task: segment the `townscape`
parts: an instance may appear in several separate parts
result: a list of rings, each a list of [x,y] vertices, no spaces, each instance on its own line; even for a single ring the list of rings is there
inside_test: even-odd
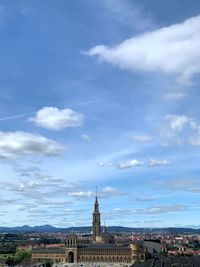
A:
[[[1,266],[58,266],[120,266],[151,267],[168,267],[172,266],[183,267],[187,267],[191,266],[196,267],[200,266],[200,230],[196,231],[191,229],[156,229],[151,233],[147,233],[143,228],[143,232],[108,232],[107,226],[101,227],[101,218],[99,208],[99,203],[96,195],[93,214],[93,221],[91,231],[86,227],[79,228],[79,231],[75,234],[76,229],[57,231],[48,231],[51,226],[44,226],[42,231],[37,232],[31,231],[25,231],[9,233],[1,233],[0,250],[0,262]]]
[[[0,267],[200,267],[200,84],[200,0],[0,0]]]
[[[155,264],[160,261],[158,258],[166,262],[166,266],[170,266],[176,262],[180,264],[183,260],[183,263],[193,262],[195,267],[200,266],[198,261],[200,253],[200,234],[157,234],[152,234],[116,233],[116,238],[122,242],[132,241],[142,243],[144,240],[161,241],[161,246],[165,248],[165,253],[161,252],[161,250],[155,252],[156,256],[154,258],[154,253],[152,254],[152,258],[147,259],[144,263],[136,263],[132,266],[142,266],[146,267],[152,266],[152,262],[155,261]],[[28,233],[6,234],[1,234],[1,257],[0,261],[2,266],[6,266],[5,262],[9,262],[8,259],[13,257],[17,251],[27,252],[31,251],[33,247],[39,246],[46,247],[52,247],[52,246],[64,243],[69,233],[51,233],[45,232],[43,233]],[[85,242],[89,242],[89,239],[91,239],[91,233],[79,233],[78,238],[80,239],[80,243]],[[35,266],[30,261],[30,254],[26,254],[27,258],[22,259],[18,266]],[[8,244],[12,245],[11,244],[15,244],[13,251],[8,250]],[[2,250],[2,242],[7,245],[6,249]],[[191,265],[183,265],[186,266],[193,266]],[[159,266],[158,264],[154,266]],[[171,262],[171,265],[168,263]]]

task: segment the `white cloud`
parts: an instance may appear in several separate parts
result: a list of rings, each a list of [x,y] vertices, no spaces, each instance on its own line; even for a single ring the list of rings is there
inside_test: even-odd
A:
[[[108,13],[109,17],[114,19],[124,26],[131,27],[131,29],[139,30],[140,31],[146,29],[148,29],[154,27],[154,23],[151,18],[147,15],[149,14],[144,14],[142,7],[138,5],[135,1],[130,1],[132,2],[125,0],[102,0],[98,2],[103,6],[105,11]],[[131,21],[132,23],[129,22]]]
[[[200,193],[200,181],[199,179],[189,178],[181,178],[177,179],[168,179],[164,181],[158,180],[160,181],[154,181],[154,183],[158,186],[163,188],[166,189],[166,188],[172,190],[183,191],[193,193]]]
[[[123,192],[122,192],[117,189],[113,187],[107,186],[108,187],[104,187],[101,191],[98,192],[98,196],[100,197],[107,198],[107,197],[120,196],[127,194]],[[69,192],[68,195],[76,198],[88,198],[95,197],[95,192],[91,191],[78,191],[74,192]]]
[[[73,197],[80,198],[87,198],[94,197],[94,192],[90,191],[78,191],[76,192],[69,192],[68,195]]]
[[[183,130],[184,126],[186,126],[188,123],[193,121],[193,119],[189,117],[182,115],[184,116],[175,115],[171,114],[167,114],[164,118],[167,122],[168,120],[169,126],[172,131],[179,132]]]
[[[147,135],[134,135],[133,137],[132,135],[132,140],[136,142],[141,142],[141,143],[145,142],[149,142],[152,141],[152,137]]]
[[[61,206],[66,207],[68,205],[72,205],[72,203],[68,201],[61,201],[57,200],[53,201],[46,199],[40,199],[35,202],[39,205],[40,205],[41,208],[41,205],[55,207],[59,207]]]
[[[177,145],[188,144],[195,146],[199,146],[200,144],[200,125],[194,118],[183,115],[169,114],[163,117],[166,123],[166,124],[161,127],[160,132],[160,137],[166,139],[163,145],[169,145],[169,141],[174,141]]]
[[[118,163],[116,166],[118,169],[124,169],[131,168],[137,166],[143,166],[144,164],[145,163],[136,159],[134,159],[132,160],[126,161]]]
[[[117,196],[121,196],[127,194],[123,192],[122,192],[117,189],[113,187],[108,186],[104,188],[103,188],[101,192],[100,190],[100,196],[104,197]]]
[[[3,185],[4,190],[12,191],[16,193],[25,193],[29,195],[34,194],[39,191],[36,190],[40,189],[40,188],[42,184],[38,182],[36,182],[32,180],[27,180],[29,181],[19,181],[18,183],[2,182],[1,183],[2,187]],[[38,195],[37,196],[38,198]]]
[[[98,167],[102,167],[106,166],[106,163],[102,161],[98,162],[97,165]]]
[[[64,179],[57,177],[45,174],[39,173],[35,173],[35,175],[34,173],[35,177],[45,182],[52,183],[64,183],[65,181]]]
[[[146,227],[151,227],[149,226],[154,227],[156,227],[153,225],[160,223],[158,224],[162,224],[163,226],[164,222],[165,221],[159,220],[149,220],[142,222],[148,226]]]
[[[164,99],[169,100],[179,100],[184,98],[188,95],[184,92],[167,92],[163,95]]]
[[[199,30],[200,24],[200,15],[187,20],[182,23],[173,25],[150,32],[148,32],[126,40],[116,46],[111,47],[103,45],[99,45],[94,47],[87,52],[88,55],[93,56],[98,56],[101,60],[106,61],[121,68],[133,71],[137,70],[147,72],[160,72],[166,74],[171,74],[175,75],[185,82],[187,82],[196,74],[200,74],[200,34]]]
[[[10,204],[16,204],[16,200],[14,199],[4,198],[6,199],[0,199],[1,205],[6,205],[6,206]]]
[[[189,208],[185,205],[179,204],[173,204],[169,205],[164,205],[149,207],[150,208],[139,209],[135,210],[135,213],[138,214],[151,215],[162,214],[175,212],[181,212],[186,210]]]
[[[193,121],[191,121],[190,124],[191,129],[196,130],[198,130],[196,131],[200,133],[200,126],[197,122]]]
[[[12,192],[16,195],[17,194],[21,195],[24,198],[20,201],[24,202],[27,200],[41,201],[45,199],[50,197],[54,199],[54,201],[57,196],[60,199],[68,194],[68,192],[74,192],[78,187],[77,185],[68,183],[65,180],[65,183],[58,181],[59,182],[46,181],[42,179],[41,180],[32,178],[28,178],[30,179],[20,179],[19,181],[15,182],[0,182],[0,190],[4,192]],[[28,201],[27,204],[29,203]]]
[[[149,202],[155,200],[155,198],[146,196],[144,197],[139,197],[135,198],[136,201],[143,202]]]
[[[29,133],[27,132],[18,131],[14,132],[0,132],[0,158],[11,158],[24,155],[49,155],[47,156],[60,154],[62,150],[62,146],[56,142],[43,136]]]
[[[188,206],[181,204],[172,204],[168,205],[159,205],[151,206],[146,208],[130,209],[119,208],[115,208],[112,210],[106,211],[102,214],[104,214],[104,217],[112,218],[117,217],[125,217],[133,215],[153,215],[170,213],[183,212],[189,209]]]
[[[189,137],[189,141],[191,145],[198,146],[200,145],[200,135],[195,135],[197,136],[193,136]]]
[[[149,159],[147,162],[135,159],[131,160],[123,161],[115,163],[110,162],[108,163],[103,161],[98,163],[97,166],[102,167],[112,167],[120,169],[126,169],[136,167],[145,166],[149,167],[166,166],[171,164],[171,162],[169,160],[165,159]]]
[[[97,163],[97,166],[100,167],[117,167],[115,166],[117,165],[112,162],[107,162],[101,161]]]
[[[193,131],[194,131],[192,135],[190,136],[189,137],[189,142],[191,145],[198,146],[200,145],[200,124],[196,123],[198,122],[193,121],[191,123],[190,121],[190,126]]]
[[[172,163],[168,160],[166,159],[156,160],[158,159],[150,159],[148,163],[148,166],[153,167],[161,166],[165,165],[163,166],[168,165]]]
[[[81,113],[76,112],[71,109],[59,109],[55,107],[44,107],[37,112],[35,117],[31,117],[27,120],[33,122],[38,126],[51,130],[58,130],[69,127],[79,127],[83,125],[84,117]]]
[[[92,139],[89,135],[83,134],[81,136],[82,140],[86,141],[87,142],[91,142],[92,140]]]

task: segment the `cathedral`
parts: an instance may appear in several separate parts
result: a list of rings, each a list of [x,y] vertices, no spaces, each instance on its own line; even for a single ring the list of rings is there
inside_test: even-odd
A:
[[[93,219],[93,225],[92,237],[93,243],[103,243],[105,244],[114,243],[114,236],[107,232],[105,225],[101,234],[101,225],[100,218],[99,205],[98,200],[96,195],[94,206]]]
[[[144,246],[133,243],[126,244],[124,245],[116,243],[113,235],[107,232],[106,228],[105,226],[103,232],[101,232],[101,222],[100,218],[99,205],[97,196],[96,195],[94,206],[93,217],[92,230],[92,238],[91,243],[83,244],[78,242],[77,235],[74,233],[70,233],[67,238],[65,244],[49,248],[32,248],[32,261],[35,263],[42,263],[48,261],[50,261],[59,265],[65,266],[65,263],[70,264],[78,264],[78,266],[84,266],[84,264],[97,263],[107,263],[120,264],[123,266],[128,266],[132,265],[135,261],[140,261],[140,262],[145,260],[145,251]]]

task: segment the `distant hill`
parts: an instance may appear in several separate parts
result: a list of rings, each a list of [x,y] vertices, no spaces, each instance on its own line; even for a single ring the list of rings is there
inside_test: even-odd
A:
[[[49,225],[35,226],[33,227],[26,225],[23,226],[15,227],[0,227],[0,233],[7,233],[28,232],[39,232],[37,233],[46,232],[69,232],[73,231],[79,233],[89,233],[93,230],[91,226],[75,227],[64,228],[60,228]],[[172,228],[174,227],[168,228],[134,228],[130,227],[114,226],[110,226],[108,230],[109,232],[114,233],[126,232],[128,233],[132,232],[135,233],[149,233],[162,234],[166,233],[173,234],[181,234],[185,233],[194,234],[200,234],[200,229],[184,228]]]

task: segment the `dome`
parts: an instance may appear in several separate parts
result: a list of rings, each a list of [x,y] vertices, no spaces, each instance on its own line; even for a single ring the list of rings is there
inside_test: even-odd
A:
[[[98,243],[102,243],[106,244],[110,243],[114,243],[114,237],[111,233],[107,232],[107,228],[104,226],[103,232],[98,236],[97,237],[96,242]]]
[[[132,243],[131,242],[130,247],[132,250],[133,251],[138,251],[140,247],[139,245],[135,243]]]
[[[102,238],[114,238],[113,235],[107,232],[103,232],[101,235]]]

